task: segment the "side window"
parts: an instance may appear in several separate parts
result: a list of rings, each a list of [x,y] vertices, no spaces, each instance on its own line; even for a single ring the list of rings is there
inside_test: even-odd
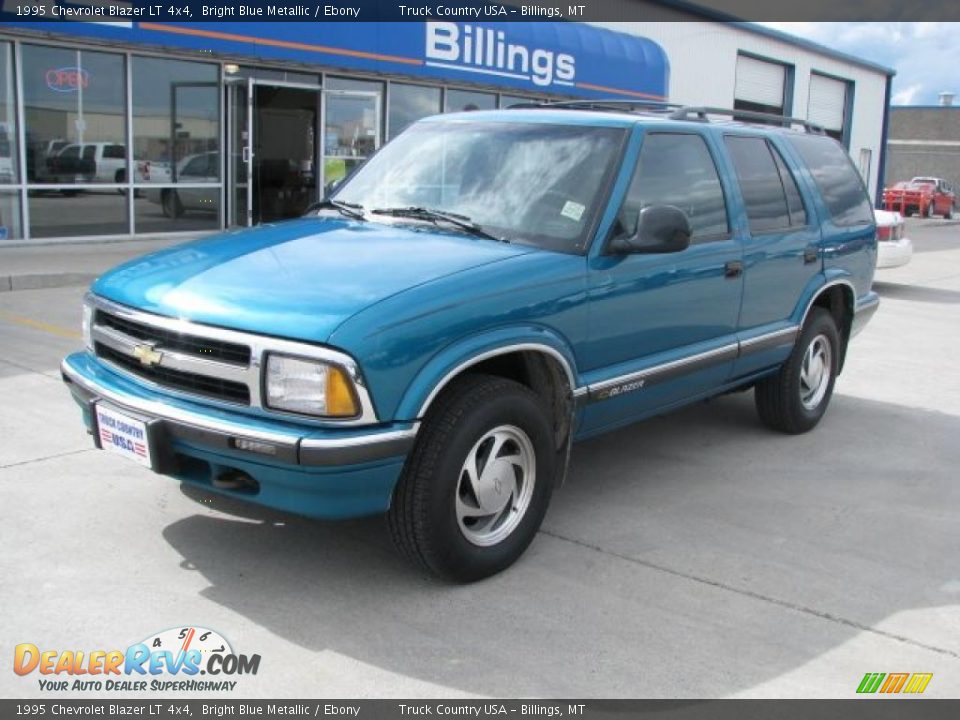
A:
[[[834,222],[841,227],[874,223],[874,219],[871,204],[861,177],[844,149],[833,139],[824,136],[799,134],[789,136],[789,141],[797,151],[808,168]]]
[[[751,233],[760,233],[788,228],[790,224],[787,200],[777,167],[766,139],[761,137],[727,136],[725,142],[733,162],[743,198]]]
[[[804,226],[807,220],[801,197],[796,182],[777,151],[764,137],[726,136],[725,142],[734,164],[745,205],[751,233],[757,234],[787,229],[793,226]]]
[[[639,210],[652,205],[672,205],[682,210],[687,216],[690,223],[694,242],[729,233],[725,200],[715,163],[702,136],[695,134],[650,133],[644,138],[634,175],[618,219],[623,233],[631,235],[635,233]]]
[[[779,150],[771,146],[771,150],[786,194],[791,226],[805,226],[808,222],[807,214],[794,176],[784,162]]]

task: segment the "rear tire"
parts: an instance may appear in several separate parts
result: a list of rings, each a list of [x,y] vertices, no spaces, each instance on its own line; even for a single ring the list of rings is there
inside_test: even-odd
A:
[[[813,308],[789,358],[776,375],[764,379],[757,383],[755,390],[755,404],[761,420],[771,428],[789,434],[805,433],[816,426],[825,412],[831,398],[838,369],[839,349],[839,334],[833,316],[824,308]]]
[[[955,208],[952,202],[947,208],[943,216],[945,220],[949,220],[953,219]]]
[[[542,523],[552,492],[558,454],[553,446],[553,434],[548,412],[538,396],[521,384],[502,378],[483,375],[468,375],[456,381],[438,397],[422,427],[395,493],[387,516],[392,538],[401,553],[414,563],[447,580],[470,583],[506,569],[525,551]]]

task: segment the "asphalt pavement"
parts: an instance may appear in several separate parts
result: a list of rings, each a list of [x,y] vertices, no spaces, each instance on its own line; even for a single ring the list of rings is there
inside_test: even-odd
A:
[[[568,483],[556,493],[542,531],[519,563],[499,576],[470,586],[451,586],[426,577],[402,562],[392,548],[383,519],[321,523],[210,497],[93,448],[57,369],[60,358],[78,347],[81,285],[0,293],[0,579],[0,697],[83,697],[65,692],[40,692],[37,673],[22,678],[12,672],[13,644],[31,642],[44,649],[120,649],[162,630],[190,625],[215,629],[239,652],[262,655],[259,673],[241,678],[229,697],[852,697],[866,672],[933,672],[925,697],[960,697],[960,271],[960,225],[911,219],[907,225],[917,251],[910,265],[876,275],[882,307],[852,346],[827,416],[815,431],[797,438],[779,435],[759,425],[750,392],[725,396],[576,446]]]

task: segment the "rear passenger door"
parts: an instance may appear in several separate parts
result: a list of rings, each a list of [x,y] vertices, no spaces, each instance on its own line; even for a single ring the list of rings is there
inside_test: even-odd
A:
[[[806,206],[793,170],[788,166],[784,155],[769,138],[757,135],[726,134],[724,139],[742,200],[743,214],[737,222],[744,255],[744,280],[743,301],[739,321],[740,356],[734,368],[734,377],[742,377],[782,361],[790,351],[794,338],[793,315],[798,302],[813,278],[821,272],[820,231],[814,208]]]
[[[578,364],[591,392],[580,431],[584,435],[648,415],[721,386],[730,374],[736,354],[736,326],[741,298],[740,247],[730,231],[724,183],[716,165],[716,149],[703,133],[679,132],[645,132],[625,197],[619,202],[617,223],[600,248],[594,248],[588,261],[589,339],[578,350]],[[684,211],[693,230],[691,244],[685,251],[662,254],[614,254],[603,249],[619,234],[633,235],[639,209],[656,205],[672,205]]]

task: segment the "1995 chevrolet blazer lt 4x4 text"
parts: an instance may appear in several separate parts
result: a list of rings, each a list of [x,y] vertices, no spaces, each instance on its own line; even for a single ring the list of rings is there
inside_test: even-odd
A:
[[[841,146],[808,123],[780,117],[773,126],[722,120],[715,109],[571,103],[429,117],[405,131],[303,218],[204,239],[133,260],[98,278],[84,304],[85,351],[66,357],[61,369],[97,445],[180,480],[274,508],[326,519],[386,513],[393,538],[406,556],[444,577],[468,582],[503,570],[522,554],[542,523],[553,489],[564,479],[573,442],[727,391],[753,387],[760,418],[775,429],[794,434],[814,428],[826,409],[850,339],[878,306],[871,285],[877,250],[873,213],[863,183]]]

